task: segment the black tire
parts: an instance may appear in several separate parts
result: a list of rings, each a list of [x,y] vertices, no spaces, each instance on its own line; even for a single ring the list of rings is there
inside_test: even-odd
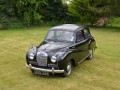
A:
[[[87,60],[91,60],[93,57],[93,49],[89,50],[89,57],[88,55]]]
[[[61,75],[64,77],[67,77],[71,75],[72,71],[72,62],[70,61],[67,63],[66,70],[63,71],[65,72]]]

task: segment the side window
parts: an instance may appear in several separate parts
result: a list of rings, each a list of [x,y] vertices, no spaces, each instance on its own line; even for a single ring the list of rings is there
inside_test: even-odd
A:
[[[76,36],[77,42],[79,42],[83,40],[84,38],[83,33],[82,35],[82,31],[78,31]]]
[[[89,30],[85,29],[84,30],[83,29],[85,38],[89,37],[90,35]]]

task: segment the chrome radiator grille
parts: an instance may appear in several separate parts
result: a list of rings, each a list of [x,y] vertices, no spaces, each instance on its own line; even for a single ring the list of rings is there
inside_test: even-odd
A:
[[[37,55],[37,62],[39,66],[47,66],[47,57],[48,57],[46,53],[44,52],[38,52]]]

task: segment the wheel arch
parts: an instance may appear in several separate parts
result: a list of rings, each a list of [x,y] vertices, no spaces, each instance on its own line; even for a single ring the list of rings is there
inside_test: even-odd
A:
[[[90,49],[95,50],[96,46],[96,41],[94,40],[90,40],[89,43],[89,50],[92,50]]]
[[[71,58],[73,59],[70,59],[70,61],[74,67],[76,66],[75,59]]]

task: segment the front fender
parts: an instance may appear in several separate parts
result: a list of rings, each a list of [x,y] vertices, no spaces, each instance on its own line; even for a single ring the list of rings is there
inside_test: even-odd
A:
[[[27,51],[26,56],[26,61],[28,65],[29,63],[29,54],[32,53],[35,55],[34,59],[35,61],[36,57],[37,47],[32,47],[34,48],[31,48]]]
[[[62,69],[66,70],[67,63],[71,60],[69,59],[72,59],[71,55],[72,53],[72,51],[68,51],[70,52],[63,53],[65,54],[61,56],[62,58],[62,59],[58,61],[58,66]]]

